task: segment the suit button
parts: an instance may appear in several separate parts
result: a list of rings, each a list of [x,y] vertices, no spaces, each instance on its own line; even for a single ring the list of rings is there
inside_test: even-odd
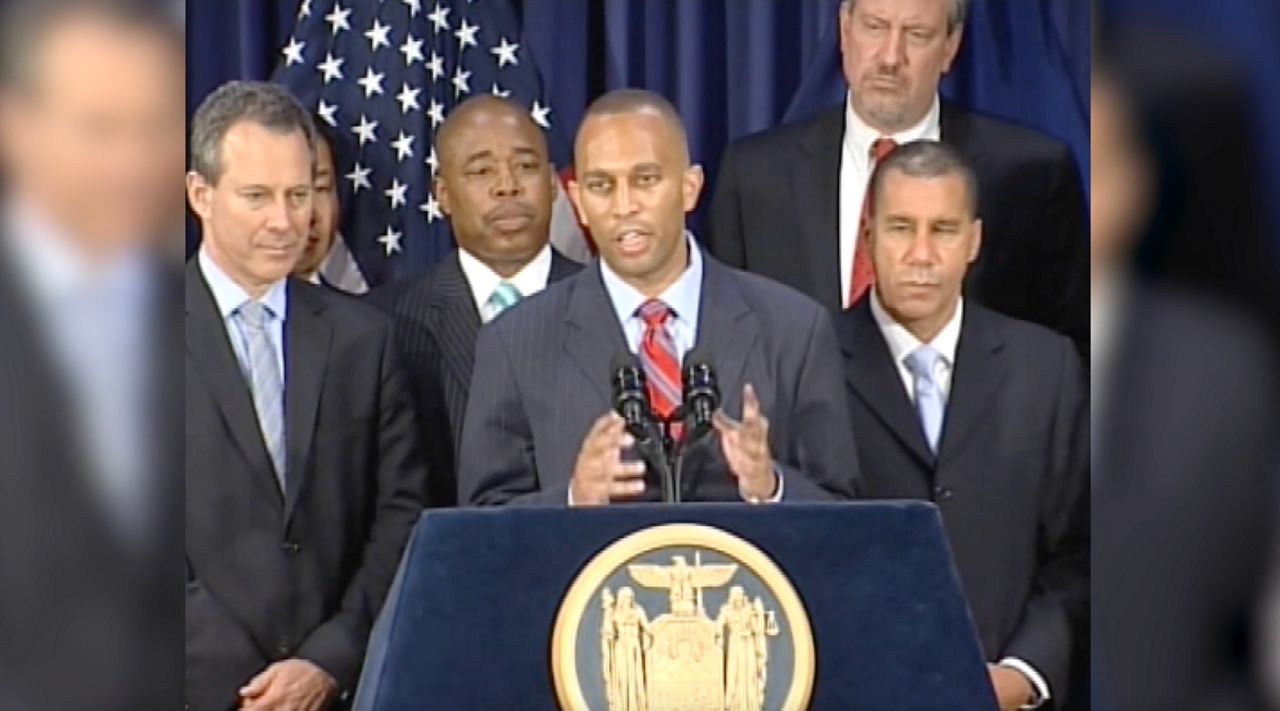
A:
[[[281,659],[288,658],[291,654],[292,650],[288,640],[284,638],[279,638],[276,648],[277,655]]]
[[[295,541],[284,541],[282,544],[282,549],[288,553],[293,554],[298,554],[301,550],[301,544]]]
[[[934,496],[937,501],[947,501],[953,498],[954,492],[947,487],[939,485],[934,488]]]

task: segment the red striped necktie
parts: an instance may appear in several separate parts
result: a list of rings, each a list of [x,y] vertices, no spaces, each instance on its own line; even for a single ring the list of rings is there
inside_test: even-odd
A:
[[[864,235],[872,216],[872,205],[871,182],[869,178],[864,198],[860,220],[855,238],[855,248],[849,292],[845,308],[853,308],[869,290],[875,281],[874,265],[869,255]],[[869,153],[872,176],[880,162],[896,149],[897,143],[891,138],[879,138],[873,141]]]
[[[677,350],[667,325],[668,320],[674,316],[674,312],[661,300],[651,299],[644,302],[636,312],[645,325],[640,347],[639,357],[646,376],[651,407],[660,420],[668,421],[681,403],[681,378]]]

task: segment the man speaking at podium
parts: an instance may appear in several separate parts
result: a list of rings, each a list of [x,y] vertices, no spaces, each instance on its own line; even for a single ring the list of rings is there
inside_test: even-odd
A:
[[[636,441],[612,406],[610,380],[617,363],[634,362],[647,383],[647,406],[659,422],[680,420],[682,361],[691,349],[715,372],[724,403],[707,429],[671,426],[668,452],[684,451],[674,486],[682,500],[763,502],[849,498],[855,494],[858,468],[833,329],[822,306],[792,289],[728,268],[703,253],[684,229],[684,215],[695,207],[703,182],[702,168],[690,164],[685,131],[675,110],[664,98],[647,91],[619,90],[602,96],[589,107],[575,141],[575,181],[568,186],[574,205],[595,238],[600,257],[593,265],[511,309],[480,332],[459,461],[459,499],[476,504],[539,504],[584,506],[669,498],[671,483],[659,484],[652,467],[630,457]]]

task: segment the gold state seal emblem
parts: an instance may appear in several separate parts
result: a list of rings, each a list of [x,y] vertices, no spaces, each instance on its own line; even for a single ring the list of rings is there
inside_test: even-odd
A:
[[[552,668],[560,704],[563,708],[617,711],[752,711],[805,709],[813,685],[814,651],[809,619],[797,594],[778,566],[753,544],[722,530],[698,524],[668,524],[645,529],[621,538],[596,555],[582,570],[567,591],[558,614],[552,640]]]

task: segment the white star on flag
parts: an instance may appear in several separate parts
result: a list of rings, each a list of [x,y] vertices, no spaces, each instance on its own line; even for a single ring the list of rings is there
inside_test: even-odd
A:
[[[443,215],[439,205],[433,194],[429,193],[427,201],[421,205],[419,209],[425,214],[428,224],[438,219],[443,219]]]
[[[383,93],[382,82],[385,75],[382,73],[375,73],[372,66],[367,68],[366,75],[356,82],[364,88],[366,98],[369,98],[375,94],[379,95]]]
[[[412,66],[414,61],[424,61],[425,58],[422,52],[423,41],[415,38],[411,33],[400,47],[400,52],[404,55],[406,66]]]
[[[352,172],[347,174],[345,177],[352,182],[352,190],[353,194],[358,194],[361,189],[373,189],[369,177],[372,169],[362,167],[357,161]]]
[[[346,62],[344,58],[335,58],[331,52],[326,54],[325,61],[316,66],[323,73],[323,83],[327,85],[334,80],[342,80],[344,76],[341,70],[342,65]]]
[[[461,24],[455,34],[460,44],[460,51],[469,46],[478,46],[476,38],[476,32],[480,29],[478,25],[474,26],[470,25],[464,17]]]
[[[397,178],[393,178],[392,184],[384,193],[388,198],[390,202],[390,208],[393,210],[405,205],[406,201],[407,184],[400,183]]]
[[[411,19],[421,12],[421,4],[420,0],[403,0],[404,4],[409,8]]]
[[[388,258],[394,253],[400,252],[402,248],[400,243],[402,235],[399,231],[393,229],[391,225],[388,225],[386,232],[376,238],[378,243],[382,244],[385,250],[385,254]]]
[[[336,4],[330,14],[325,16],[325,20],[331,25],[334,38],[343,30],[350,30],[349,18],[352,10],[342,8],[340,4]]]
[[[317,110],[318,115],[328,124],[332,127],[337,127],[336,112],[339,107],[335,104],[327,104],[324,99],[320,99]]]
[[[299,10],[299,19],[303,18],[310,17],[311,13],[311,0],[302,0]]]
[[[436,34],[449,31],[450,27],[447,18],[451,9],[437,4],[432,13],[428,15],[428,19],[432,22]]]
[[[375,16],[372,27],[363,34],[370,41],[371,47],[371,52],[376,52],[380,46],[391,47],[388,34],[392,28],[388,25],[382,25],[379,20]]]
[[[496,97],[505,98],[509,97],[512,91],[503,89],[495,82],[494,82],[491,89],[491,94]]]
[[[418,88],[412,88],[405,82],[396,98],[401,106],[402,114],[407,114],[411,110],[420,110],[421,107],[418,98],[420,91]]]
[[[427,157],[424,162],[430,167],[430,173],[432,177],[437,173],[439,163],[434,146],[432,146]]]
[[[463,71],[460,64],[456,70],[452,82],[455,89],[455,95],[465,94],[470,92],[468,81],[471,75],[471,71]]]
[[[501,37],[499,46],[492,47],[489,51],[497,57],[497,65],[499,69],[509,64],[514,65],[518,65],[518,60],[516,55],[519,45],[514,43],[509,43],[505,37]]]
[[[444,106],[438,102],[433,98],[426,113],[430,119],[433,129],[444,122]]]
[[[550,128],[550,122],[548,117],[551,110],[549,106],[543,107],[536,98],[530,111],[532,119],[540,126],[545,129]]]
[[[445,72],[442,57],[433,51],[430,60],[425,64],[430,72],[433,81],[439,80],[445,76]]]
[[[358,136],[360,146],[363,147],[366,142],[377,142],[376,131],[379,122],[375,120],[371,121],[362,113],[358,124],[350,129]]]
[[[397,161],[402,161],[413,156],[413,149],[412,147],[415,137],[411,135],[407,135],[402,132],[400,132],[396,140],[391,143],[397,154]]]
[[[300,42],[295,38],[291,38],[289,44],[282,49],[282,53],[286,60],[286,66],[290,66],[294,64],[300,64],[304,63],[303,51],[307,42]]]

